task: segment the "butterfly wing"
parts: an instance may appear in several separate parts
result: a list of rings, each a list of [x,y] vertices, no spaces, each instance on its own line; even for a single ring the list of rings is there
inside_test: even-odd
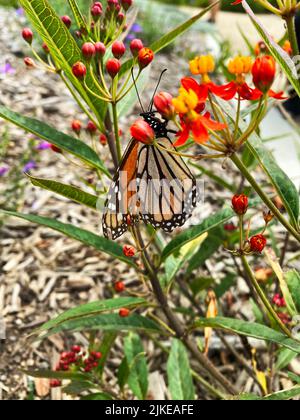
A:
[[[137,162],[140,145],[141,144],[132,139],[125,153],[121,163],[111,184],[105,206],[102,223],[104,236],[114,240],[124,234],[128,229],[128,224],[133,224],[140,220],[135,207],[136,201],[137,187],[136,182]]]
[[[141,205],[140,209],[141,217],[145,223],[149,223],[156,228],[160,228],[167,232],[171,232],[177,227],[183,226],[187,220],[192,214],[193,209],[196,207],[199,196],[199,192],[197,188],[196,180],[180,156],[174,154],[165,150],[159,149],[156,145],[150,146],[141,146],[138,157],[137,180],[137,193]],[[176,150],[171,141],[167,138],[160,138],[156,142],[164,148]]]

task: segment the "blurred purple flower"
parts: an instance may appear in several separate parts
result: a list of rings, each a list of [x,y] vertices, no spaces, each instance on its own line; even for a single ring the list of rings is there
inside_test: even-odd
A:
[[[36,150],[43,151],[43,150],[47,150],[51,148],[51,144],[45,141],[41,142],[37,145]]]
[[[143,30],[141,26],[137,23],[135,23],[134,25],[133,23],[131,30],[132,32],[139,33],[143,32]]]
[[[9,168],[5,166],[1,167],[0,168],[0,176],[2,176],[6,175],[6,174],[9,170]]]
[[[31,170],[36,168],[37,166],[35,162],[34,161],[31,161],[27,162],[23,168],[23,172],[26,173],[24,172],[29,172]]]
[[[6,62],[4,65],[0,66],[0,74],[13,74],[15,73],[15,69],[13,68],[9,62]]]
[[[129,34],[126,36],[126,40],[124,41],[129,42],[130,42],[137,37],[133,34]]]
[[[21,6],[20,8],[16,9],[16,12],[17,16],[21,16],[20,17],[24,16],[24,10]]]

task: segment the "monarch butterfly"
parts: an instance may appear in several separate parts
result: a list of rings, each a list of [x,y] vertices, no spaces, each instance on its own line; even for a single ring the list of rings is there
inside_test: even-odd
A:
[[[189,169],[179,155],[172,153],[176,150],[169,136],[170,133],[177,133],[168,129],[168,121],[156,117],[156,112],[152,110],[154,97],[160,83],[158,83],[148,110],[145,112],[140,101],[143,111],[140,115],[150,126],[155,133],[156,143],[149,145],[139,142],[132,138],[114,178],[109,190],[103,217],[103,233],[106,238],[117,239],[127,231],[129,226],[135,225],[141,220],[157,229],[161,228],[166,232],[171,232],[177,227],[183,226],[192,213],[197,204],[198,198],[198,191],[196,181]]]

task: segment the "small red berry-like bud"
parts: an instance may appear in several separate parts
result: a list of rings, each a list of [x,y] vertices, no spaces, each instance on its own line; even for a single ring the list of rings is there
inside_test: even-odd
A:
[[[61,380],[55,379],[51,379],[50,382],[50,387],[52,388],[56,388],[61,386],[62,384]]]
[[[130,314],[130,310],[126,308],[121,308],[119,311],[119,316],[123,318],[125,318],[129,316]]]
[[[89,42],[85,43],[84,43],[82,47],[82,53],[84,57],[87,61],[90,61],[96,54],[96,49],[93,43]]]
[[[29,68],[34,68],[36,66],[34,60],[29,57],[25,57],[24,60],[25,65]]]
[[[274,219],[274,214],[271,213],[271,211],[268,211],[263,213],[264,220],[267,225]]]
[[[82,62],[78,62],[74,64],[72,68],[72,71],[75,77],[77,77],[79,79],[84,79],[85,75],[86,77],[87,71],[86,67]]]
[[[158,112],[166,119],[170,120],[174,117],[175,113],[175,108],[172,101],[173,101],[173,96],[166,92],[161,92],[155,96],[154,100],[154,104]]]
[[[66,15],[67,16],[62,16],[61,19],[62,21],[68,29],[71,27],[72,23],[72,21],[70,17]]]
[[[52,151],[56,153],[61,154],[62,152],[62,150],[58,147],[52,144],[51,143],[51,147],[50,145]]]
[[[154,54],[152,50],[148,48],[144,47],[139,52],[138,57],[138,61],[141,69],[143,69],[148,66],[152,62],[154,58]]]
[[[92,368],[91,365],[89,365],[85,367],[84,370],[86,373],[87,373],[91,372]]]
[[[235,212],[239,215],[243,215],[247,212],[249,204],[249,201],[247,196],[243,194],[239,194],[241,195],[235,195],[232,199],[232,205]]]
[[[106,136],[105,134],[101,134],[99,138],[100,143],[104,146],[107,145],[108,141]]]
[[[127,257],[133,257],[135,255],[136,251],[134,247],[132,246],[127,245],[123,247],[123,254]]]
[[[96,359],[96,360],[100,360],[102,356],[102,353],[101,352],[91,351],[90,354],[91,355],[93,360]]]
[[[141,51],[144,47],[143,42],[139,39],[133,39],[130,44],[130,49],[133,56],[136,57],[138,56],[140,49]]]
[[[93,121],[89,121],[86,128],[86,131],[92,135],[96,133],[97,131],[97,127]]]
[[[139,119],[132,125],[130,129],[132,137],[136,140],[143,143],[148,145],[153,144],[154,141],[156,136],[154,131],[148,123],[142,119]]]
[[[119,59],[125,54],[126,48],[123,42],[121,41],[115,41],[112,46],[112,52],[115,58]]]
[[[132,6],[133,2],[133,0],[121,0],[121,4],[125,11],[126,11]]]
[[[121,64],[119,60],[115,58],[113,59],[109,59],[106,64],[106,69],[109,74],[112,78],[116,78],[115,77],[119,72],[121,68]]]
[[[82,32],[80,30],[76,30],[78,31],[75,31],[75,34],[78,39],[81,39],[82,37]]]
[[[267,240],[264,235],[260,234],[259,235],[253,236],[250,240],[251,251],[254,252],[262,253],[267,244]]]
[[[22,36],[25,41],[29,44],[32,44],[33,38],[33,33],[31,29],[29,28],[24,28],[22,31]]]
[[[234,223],[230,222],[232,223],[228,223],[224,225],[224,227],[225,231],[229,232],[233,232],[233,231],[237,230],[237,226]]]
[[[279,294],[275,294],[272,301],[273,301],[274,304],[278,307],[286,307],[286,303],[284,298]]]
[[[121,24],[124,22],[125,18],[125,14],[121,12],[117,15],[117,21]]]
[[[283,324],[288,325],[291,321],[291,317],[287,314],[283,312],[278,312],[277,314],[280,319],[283,323]]]
[[[98,21],[101,16],[103,12],[103,8],[101,3],[100,2],[96,2],[91,8],[91,13],[96,22],[97,21]]]
[[[121,293],[122,292],[126,289],[125,284],[121,281],[119,281],[114,284],[114,288],[117,293]]]
[[[253,82],[256,87],[257,88],[264,93],[267,93],[270,89],[274,81],[276,73],[276,63],[272,56],[261,56],[256,58],[255,62],[252,68]]]
[[[78,120],[73,120],[71,124],[71,127],[73,131],[77,134],[80,134],[82,126],[81,122]]]
[[[43,43],[42,46],[43,49],[46,54],[49,54],[50,52],[49,48],[46,43]]]
[[[106,48],[104,44],[105,43],[100,42],[96,42],[98,43],[95,43],[94,48],[95,46],[96,53],[99,57],[103,57],[104,56],[106,52]]]
[[[63,360],[67,360],[69,356],[69,353],[67,352],[62,352],[60,356],[60,359]]]
[[[81,347],[78,345],[74,345],[73,347],[72,345],[72,350],[73,352],[78,354],[79,353],[81,352]]]

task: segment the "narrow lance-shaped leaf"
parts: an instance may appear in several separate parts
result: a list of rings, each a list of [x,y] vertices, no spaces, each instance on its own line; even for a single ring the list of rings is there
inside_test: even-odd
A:
[[[170,354],[167,365],[168,382],[168,386],[171,393],[172,399],[177,400],[195,400],[195,390],[192,377],[191,370],[189,363],[187,351],[181,341],[177,339],[173,339],[172,346]]]
[[[124,256],[122,247],[117,243],[104,238],[104,237],[96,235],[96,234],[86,230],[82,229],[70,224],[66,224],[56,220],[41,216],[32,215],[6,211],[1,211],[9,216],[17,217],[28,221],[34,223],[50,228],[66,235],[71,238],[79,241],[83,243],[88,246],[90,246],[99,251],[103,252],[112,256],[126,263],[131,266],[136,267],[136,265],[133,260]]]
[[[24,116],[0,105],[0,117],[18,126],[40,138],[45,140],[63,150],[82,160],[91,166],[98,169],[109,177],[111,177],[109,172],[94,150],[80,140],[63,133],[48,125],[38,120]]]
[[[79,29],[83,29],[86,33],[88,32],[88,28],[86,24],[85,20],[77,3],[76,0],[68,0],[69,5],[71,9]]]
[[[300,353],[300,342],[290,338],[283,334],[263,325],[235,319],[219,317],[211,318],[212,319],[201,318],[195,322],[194,327],[197,328],[202,328],[209,327],[218,329],[222,329],[241,335],[255,338],[278,344],[289,349],[298,353]]]
[[[39,34],[48,47],[50,52],[59,68],[63,70],[70,81],[97,117],[100,124],[106,113],[107,108],[106,103],[87,92],[83,85],[72,73],[72,67],[75,62],[82,61],[81,52],[79,48],[67,27],[62,23],[60,18],[47,0],[20,0],[20,4],[24,9],[28,17]],[[97,91],[92,78],[88,72],[86,79],[86,83],[92,91]]]
[[[27,175],[33,185],[51,191],[76,202],[84,205],[97,211],[97,206],[99,199],[97,196],[91,194],[81,190],[79,188],[69,185],[64,184],[56,181],[44,179],[34,177]]]

